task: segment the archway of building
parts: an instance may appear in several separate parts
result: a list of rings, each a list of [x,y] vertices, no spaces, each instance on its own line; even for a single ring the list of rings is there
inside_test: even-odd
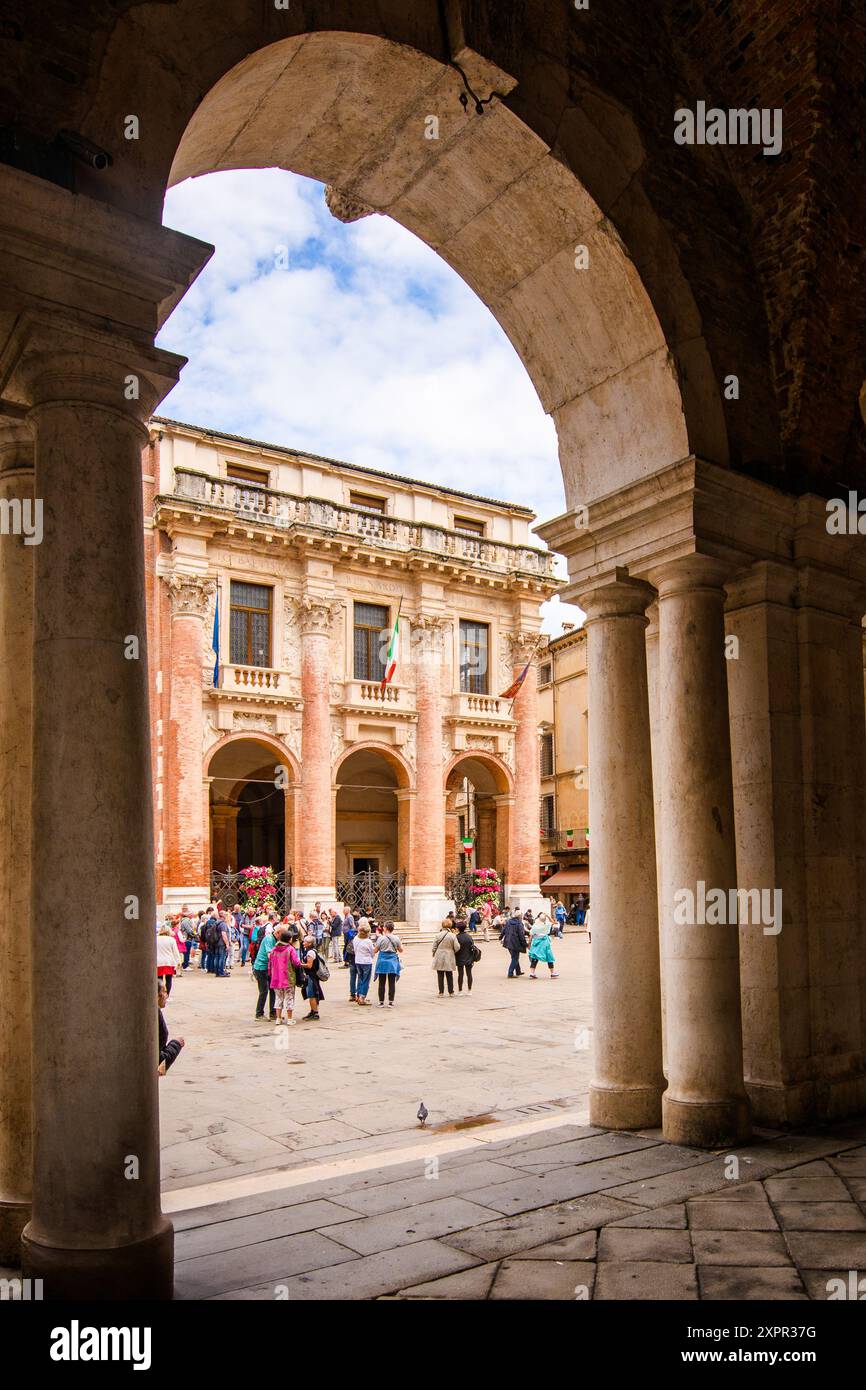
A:
[[[335,767],[334,827],[335,877],[338,884],[358,873],[371,872],[389,875],[408,872],[410,851],[410,807],[409,802],[410,768],[396,752],[387,748],[366,744],[352,746]]]
[[[495,868],[507,885],[510,871],[510,840],[513,781],[507,766],[494,756],[487,756],[473,751],[453,757],[446,771],[444,782],[446,802],[445,847],[446,882],[449,876],[477,868]]]
[[[592,50],[558,49],[541,18],[515,94],[509,56],[484,29],[459,49],[478,88],[506,92],[479,117],[459,109],[460,78],[441,61],[434,5],[366,7],[393,37],[332,31],[268,40],[309,21],[305,4],[246,23],[240,11],[195,0],[181,6],[137,6],[118,20],[61,123],[115,149],[120,91],[148,138],[130,142],[107,181],[85,175],[76,195],[11,170],[3,173],[23,249],[10,249],[20,275],[2,306],[12,334],[3,395],[36,433],[36,484],[46,512],[45,545],[4,560],[4,585],[22,614],[32,564],[40,658],[33,686],[33,818],[41,853],[62,879],[91,866],[89,897],[98,920],[116,920],[118,881],[136,888],[144,922],[154,907],[145,662],[121,661],[105,633],[144,632],[140,453],[141,423],[170,387],[183,361],[152,348],[152,337],[204,263],[208,248],[156,226],[166,183],[217,169],[278,165],[332,184],[336,215],[385,211],[437,249],[489,305],[518,351],[557,429],[568,507],[594,506],[596,521],[580,555],[573,516],[548,535],[574,558],[574,584],[606,576],[607,590],[590,603],[594,911],[604,924],[595,953],[594,1123],[634,1129],[658,1123],[662,1090],[652,793],[644,631],[647,573],[660,598],[655,647],[664,727],[659,756],[669,1030],[665,1135],[709,1148],[736,1142],[747,1133],[736,938],[731,931],[676,932],[668,909],[673,884],[737,881],[724,646],[725,580],[738,564],[756,584],[738,591],[737,623],[756,637],[730,675],[738,703],[741,783],[773,761],[789,706],[776,696],[800,685],[798,763],[785,783],[765,771],[749,805],[770,807],[742,846],[757,883],[783,872],[794,904],[826,898],[838,852],[855,885],[862,848],[852,826],[864,781],[860,600],[842,563],[825,586],[793,575],[827,539],[815,508],[799,508],[726,466],[778,480],[781,449],[765,322],[742,199],[724,173],[695,178],[700,168],[635,120],[603,82],[594,86]],[[58,1046],[31,1049],[37,1153],[32,1222],[25,1244],[29,1272],[50,1275],[54,1297],[100,1290],[170,1297],[171,1229],[159,1213],[152,939],[128,936],[118,971],[70,967],[60,979],[36,953],[32,966],[34,1035]],[[783,1122],[854,1109],[863,1096],[862,910],[855,888],[829,942],[820,916],[796,917],[796,931],[749,946],[746,1021],[756,1099]],[[779,677],[757,625],[782,624],[806,674]],[[29,1170],[30,1067],[19,1064],[10,1077],[26,1161],[10,1171]],[[107,988],[126,1030],[121,1051],[97,1046],[89,1021],[102,1018]],[[789,786],[828,809],[816,845],[803,845],[803,812]],[[750,390],[749,409],[722,403],[720,385],[733,362]],[[33,918],[49,917],[54,882],[34,874]],[[8,669],[31,670],[33,631],[22,627]],[[330,766],[305,806],[323,806],[331,843]],[[138,1154],[143,1174],[134,1194],[114,1154]],[[328,7],[328,23],[359,24],[349,2]],[[671,508],[645,521],[662,474]],[[848,768],[825,796],[816,767]],[[10,462],[27,457],[28,439],[9,431]],[[79,825],[66,808],[80,802],[94,809]],[[599,679],[610,680],[618,697],[605,709]],[[132,371],[139,388],[134,399],[117,386]],[[40,243],[40,279],[31,272],[33,241]],[[432,106],[439,139],[424,136]],[[89,657],[68,663],[69,641]],[[142,63],[142,46],[166,61]],[[662,523],[688,516],[670,536]]]
[[[235,736],[220,745],[207,760],[210,867],[212,873],[236,872],[252,865],[266,865],[276,873],[292,867],[294,855],[296,772],[285,750],[277,744],[267,746],[254,737]]]

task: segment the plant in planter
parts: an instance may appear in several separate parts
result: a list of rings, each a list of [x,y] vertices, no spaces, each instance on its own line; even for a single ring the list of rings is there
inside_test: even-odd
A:
[[[276,880],[272,869],[267,866],[251,866],[241,871],[241,882],[238,888],[240,905],[252,914],[266,913],[276,908]]]
[[[498,904],[500,897],[501,886],[499,876],[495,869],[484,867],[480,867],[471,871],[466,891],[469,908],[479,907],[482,903]]]

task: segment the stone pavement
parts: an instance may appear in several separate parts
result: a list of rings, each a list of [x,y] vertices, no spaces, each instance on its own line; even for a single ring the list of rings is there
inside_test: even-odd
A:
[[[614,1133],[548,1119],[524,1122],[525,1133],[499,1139],[500,1128],[447,1139],[421,1135],[416,1156],[395,1164],[393,1152],[374,1166],[335,1164],[330,1172],[312,1166],[308,1182],[295,1175],[249,1177],[198,1189],[198,1199],[211,1204],[181,1208],[196,1188],[168,1196],[176,1229],[176,1297],[180,1299],[569,1299],[631,1300],[828,1299],[828,1281],[866,1268],[866,1120],[838,1124],[830,1131],[790,1136],[764,1131],[734,1153],[706,1153],[664,1143],[657,1132]],[[212,1197],[246,1182],[249,1195],[214,1203]]]
[[[555,943],[560,978],[507,980],[508,954],[494,940],[484,944],[472,994],[438,1000],[429,943],[408,945],[395,1008],[359,1007],[348,1002],[348,971],[332,968],[319,1023],[280,1027],[253,1021],[256,991],[248,973],[236,966],[230,979],[219,980],[194,968],[175,984],[165,1015],[172,1035],[186,1038],[186,1048],[159,1087],[164,1191],[262,1171],[284,1171],[312,1162],[397,1148],[414,1141],[420,1099],[428,1106],[430,1127],[518,1120],[544,1113],[558,1115],[586,1108],[591,1056],[591,948],[582,932]],[[298,1000],[297,1018],[307,1011]]]

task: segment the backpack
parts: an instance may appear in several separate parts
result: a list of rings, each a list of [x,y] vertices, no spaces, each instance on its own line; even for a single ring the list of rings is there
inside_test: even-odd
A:
[[[220,925],[216,919],[209,919],[205,926],[204,933],[204,941],[209,950],[213,951],[217,948],[221,940],[222,930]]]
[[[317,979],[321,981],[327,981],[330,977],[330,971],[327,962],[320,952],[316,950],[316,960],[315,971]]]
[[[473,943],[472,946],[472,960],[473,964],[480,961],[482,954],[480,948]]]

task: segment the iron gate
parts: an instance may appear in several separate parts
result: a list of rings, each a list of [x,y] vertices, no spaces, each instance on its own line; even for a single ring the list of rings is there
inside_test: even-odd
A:
[[[456,911],[469,906],[469,886],[475,882],[474,874],[470,872],[448,874],[444,886],[445,896],[454,903],[454,907]],[[498,874],[500,886],[499,891],[499,910],[504,912],[507,901],[507,889],[504,871],[500,870]]]
[[[210,877],[211,902],[221,901],[224,908],[232,909],[240,902],[240,891],[245,881],[241,873],[213,872]],[[293,871],[289,869],[275,874],[275,909],[280,916],[285,915],[291,909],[293,900]]]
[[[405,870],[396,873],[368,870],[358,872],[338,881],[336,885],[338,900],[350,907],[354,915],[364,915],[380,921],[392,920],[401,922],[405,920]]]

